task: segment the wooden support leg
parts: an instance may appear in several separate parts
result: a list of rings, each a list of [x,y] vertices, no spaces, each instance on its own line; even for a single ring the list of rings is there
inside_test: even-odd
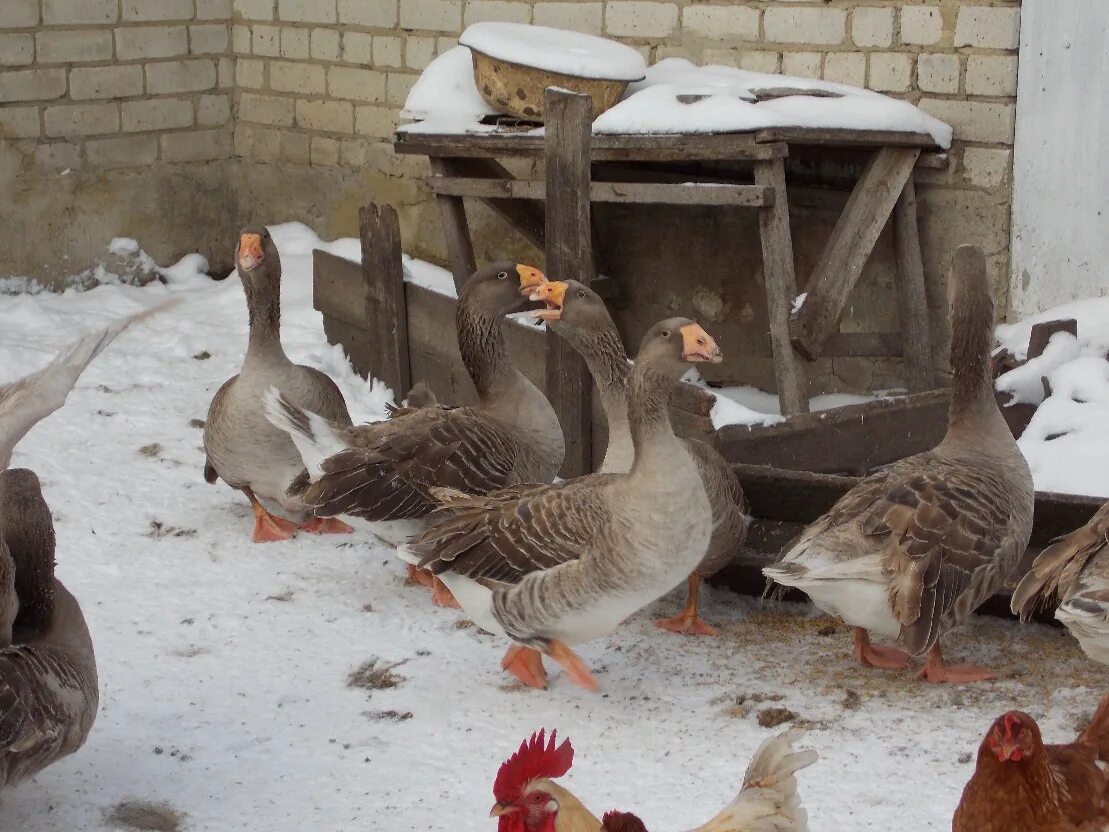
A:
[[[359,210],[363,278],[367,320],[374,320],[374,325],[366,334],[376,341],[374,352],[375,360],[374,375],[387,383],[398,402],[411,387],[410,363],[408,348],[407,316],[399,222],[396,210],[390,206],[371,203]]]
[[[476,270],[476,262],[462,196],[437,195],[436,199],[440,209],[444,233],[456,289],[459,293],[463,284]],[[453,174],[449,160],[437,157],[429,157],[431,171],[438,176],[449,176]]]
[[[554,280],[576,279],[588,286],[593,276],[590,210],[591,100],[589,96],[551,89],[546,90],[545,102],[546,122],[546,273]],[[584,362],[568,344],[550,331],[548,335],[546,378],[547,394],[559,418],[566,440],[566,452],[561,473],[563,477],[576,476],[591,471],[591,384]]]
[[[790,339],[789,320],[796,291],[795,270],[784,171],[784,159],[777,158],[754,162],[755,184],[775,189],[774,204],[759,209],[759,222],[770,333],[779,398],[782,415],[790,415],[809,412],[802,358],[796,353]]]
[[[931,346],[929,320],[919,235],[914,181],[909,175],[894,210],[894,226],[897,261],[897,287],[903,359],[908,389],[912,392],[928,390],[934,386],[933,359]]]
[[[874,154],[852,192],[805,287],[806,300],[790,322],[790,332],[796,348],[809,359],[820,357],[825,342],[836,331],[850,292],[856,283],[880,233],[888,221],[920,154],[920,148],[883,147]]]

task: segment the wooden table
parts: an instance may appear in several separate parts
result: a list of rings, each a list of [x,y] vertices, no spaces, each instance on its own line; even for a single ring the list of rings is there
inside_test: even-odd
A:
[[[549,89],[546,102],[547,126],[544,134],[505,130],[468,135],[397,131],[394,146],[397,153],[427,155],[433,175],[421,184],[438,198],[455,283],[458,287],[477,268],[463,199],[479,198],[546,254],[546,272],[555,278],[595,282],[602,253],[590,217],[591,202],[734,206],[757,209],[775,375],[783,414],[808,412],[804,362],[826,355],[902,355],[911,392],[933,387],[932,359],[913,175],[915,166],[944,164],[933,139],[927,134],[852,130],[767,129],[745,133],[700,135],[591,135],[590,97]],[[869,157],[813,271],[804,282],[805,302],[799,303],[784,164],[792,151],[808,146],[862,149]],[[838,324],[850,293],[891,214],[895,231],[900,333],[838,333]],[[548,341],[547,390],[567,434],[566,476],[588,470],[590,385],[580,358],[553,333]],[[729,183],[710,178],[668,177],[645,171],[627,181],[594,181],[594,163],[679,163],[750,162],[751,182]],[[545,159],[545,180],[519,180],[495,159]]]

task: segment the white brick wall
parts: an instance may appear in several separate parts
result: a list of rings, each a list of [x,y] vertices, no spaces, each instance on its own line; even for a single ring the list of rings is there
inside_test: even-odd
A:
[[[337,23],[337,5],[336,0],[278,0],[278,18],[283,21],[293,21],[317,23]]]
[[[1011,145],[1013,141],[1015,112],[1015,104],[1005,102],[984,102],[923,98],[919,105],[923,110],[952,125],[957,136],[964,141],[1004,144]]]
[[[980,6],[965,6],[959,9],[954,38],[954,46],[969,46],[998,49],[1016,49],[1019,45],[1019,31],[1020,9],[1015,8]]]
[[[116,54],[119,60],[127,60],[172,57],[186,54],[189,50],[188,29],[183,25],[172,25],[168,26],[151,26],[120,28],[115,32]]]
[[[25,66],[33,63],[35,54],[35,40],[31,34],[0,34],[0,66]]]
[[[43,0],[43,18],[46,25],[103,24],[116,22],[119,17],[118,0]]]
[[[207,90],[214,88],[217,82],[216,67],[213,61],[205,59],[183,60],[146,64],[147,92],[152,94],[171,93]]]
[[[498,21],[526,23],[531,22],[531,5],[524,2],[516,2],[508,0],[470,0],[465,4],[464,15],[464,25],[485,21]]]
[[[338,0],[338,19],[340,23],[376,27],[389,28],[395,26],[398,20],[398,0]]]
[[[560,2],[537,2],[533,8],[533,23],[558,28],[564,28],[591,34],[602,34],[604,8],[601,2]]]
[[[156,21],[189,20],[194,17],[194,0],[122,0],[123,21]]]
[[[642,38],[659,38],[668,36],[674,32],[678,23],[678,7],[675,3],[657,2],[650,0],[610,0],[606,5],[605,18],[605,31],[612,35]]]
[[[957,55],[937,53],[926,53],[919,56],[917,62],[918,87],[924,92],[945,93],[953,94],[958,92],[959,85],[960,61]]]
[[[973,55],[967,58],[966,83],[966,92],[971,95],[994,96],[1015,96],[1017,87],[1017,55]]]
[[[767,9],[764,15],[764,30],[767,39],[783,44],[794,43],[824,45],[836,45],[845,41],[847,10],[830,8],[784,8],[774,7]]]
[[[39,7],[38,0],[5,0],[0,5],[0,28],[5,29],[23,28],[36,26],[39,22]]]
[[[51,31],[47,30],[36,33],[37,62],[41,64],[58,63],[77,63],[103,61],[111,59],[113,55],[113,36],[111,30],[89,30]]]
[[[901,30],[901,43],[915,45],[932,45],[938,43],[943,35],[943,16],[941,8],[937,6],[906,6],[901,8],[900,16]]]
[[[871,89],[886,92],[907,92],[911,86],[913,63],[913,55],[904,53],[872,53],[869,57],[869,85]]]
[[[136,132],[155,131],[192,126],[194,118],[192,99],[186,98],[157,98],[147,100],[123,102],[121,106],[122,128],[125,132]]]
[[[851,13],[851,23],[852,39],[857,47],[888,47],[893,43],[894,23],[894,10],[890,8],[856,8]]]
[[[685,7],[682,11],[682,27],[687,32],[714,39],[730,39],[757,40],[759,35],[760,14],[757,10],[731,5],[696,5]]]
[[[400,0],[400,27],[404,29],[416,29],[434,31],[455,32],[460,30],[462,18],[462,0]]]

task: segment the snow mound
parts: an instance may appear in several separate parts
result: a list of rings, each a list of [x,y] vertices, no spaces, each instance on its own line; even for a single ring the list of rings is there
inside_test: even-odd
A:
[[[637,81],[644,78],[647,68],[642,55],[632,47],[600,37],[562,29],[520,23],[498,22],[482,22],[469,25],[459,40],[460,44],[499,60],[547,71],[584,78],[623,81]]]

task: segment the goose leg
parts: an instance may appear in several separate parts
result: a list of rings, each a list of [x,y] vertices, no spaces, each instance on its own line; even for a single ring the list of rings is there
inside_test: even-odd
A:
[[[315,534],[346,534],[353,533],[353,527],[336,518],[331,518],[313,517],[310,521],[300,526],[299,529],[308,533]]]
[[[699,590],[702,579],[696,573],[689,575],[687,603],[682,612],[672,618],[655,620],[656,626],[669,631],[693,635],[715,636],[719,634],[718,629],[706,623],[698,616],[697,609]]]
[[[600,690],[600,684],[590,671],[582,659],[575,654],[564,642],[557,640],[552,640],[548,642],[546,653],[562,667],[576,684],[590,691],[596,691]]]
[[[426,569],[422,569],[412,564],[408,564],[405,585],[418,585],[433,588],[434,577],[430,571]]]
[[[854,648],[855,654],[860,664],[867,667],[886,669],[904,669],[908,666],[909,656],[906,652],[893,648],[879,646],[871,644],[867,630],[860,627],[855,627]]]
[[[543,665],[542,656],[537,650],[520,645],[512,645],[507,651],[501,662],[501,667],[529,687],[545,690],[547,686],[545,669]]]
[[[446,586],[438,577],[432,576],[432,600],[435,605],[448,608],[461,609],[460,605]]]
[[[939,645],[937,641],[930,650],[925,665],[918,673],[916,678],[932,683],[963,683],[985,681],[996,679],[996,674],[984,668],[969,664],[945,665]]]
[[[255,518],[255,524],[251,538],[255,542],[272,542],[292,539],[296,535],[297,526],[292,522],[270,514],[257,499],[250,488],[242,488],[244,493],[250,501]]]

